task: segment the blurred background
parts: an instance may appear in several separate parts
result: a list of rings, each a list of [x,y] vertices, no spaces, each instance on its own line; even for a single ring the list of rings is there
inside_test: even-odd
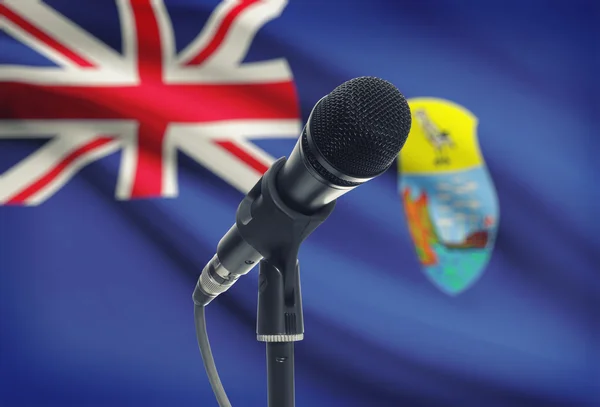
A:
[[[275,158],[289,154],[315,102],[343,82],[357,76],[378,76],[395,84],[410,101],[414,126],[398,161],[389,171],[340,199],[332,216],[304,244],[300,253],[306,339],[296,345],[296,397],[298,406],[453,406],[494,407],[547,406],[600,407],[600,243],[598,237],[598,165],[600,8],[595,0],[506,0],[336,1],[266,0],[80,0],[0,0],[0,406],[216,406],[196,344],[191,295],[198,276],[232,222],[240,200]],[[255,269],[207,307],[208,329],[219,372],[234,407],[266,406],[265,346],[255,339],[257,276]]]

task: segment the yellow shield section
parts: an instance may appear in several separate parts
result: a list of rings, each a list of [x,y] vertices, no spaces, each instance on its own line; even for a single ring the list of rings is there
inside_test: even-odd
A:
[[[400,154],[399,167],[400,172],[404,174],[418,174],[437,173],[441,171],[453,171],[469,169],[482,165],[483,160],[481,156],[476,134],[478,120],[470,111],[463,107],[447,100],[431,98],[416,98],[409,100],[413,120],[410,134]],[[447,134],[449,139],[446,143],[437,134],[432,134],[435,130]]]

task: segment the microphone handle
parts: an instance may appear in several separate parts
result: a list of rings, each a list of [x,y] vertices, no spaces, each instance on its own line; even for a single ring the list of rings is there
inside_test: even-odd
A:
[[[280,158],[265,174],[251,190],[242,201],[236,213],[236,222],[219,242],[216,253],[203,270],[193,293],[194,302],[198,305],[205,306],[220,294],[228,290],[240,276],[247,274],[263,257],[274,258],[293,255],[288,266],[293,267],[296,261],[297,251],[301,242],[320,224],[328,217],[335,205],[335,198],[327,204],[320,205],[316,211],[310,214],[298,211],[291,207],[281,195],[281,190],[294,191],[300,186],[297,182],[286,183],[281,187],[281,178],[277,176],[283,173],[283,180],[286,180],[284,169],[288,163],[285,158]],[[290,158],[289,168],[292,173],[309,174],[299,150],[295,149]],[[334,190],[340,195],[348,191],[349,190]],[[312,182],[322,186],[324,185],[313,178]]]

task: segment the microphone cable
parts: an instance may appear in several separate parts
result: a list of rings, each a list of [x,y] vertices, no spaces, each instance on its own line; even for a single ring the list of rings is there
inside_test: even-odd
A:
[[[194,316],[197,340],[205,369],[212,389],[218,403],[219,407],[232,407],[221,382],[215,363],[208,337],[206,324],[205,307],[197,304],[194,304]]]

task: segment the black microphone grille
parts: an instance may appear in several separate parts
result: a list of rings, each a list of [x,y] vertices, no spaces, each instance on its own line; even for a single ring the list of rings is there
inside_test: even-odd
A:
[[[360,77],[347,81],[339,86],[317,104],[312,113],[310,127],[311,137],[323,158],[335,169],[346,175],[358,178],[369,178],[378,175],[387,169],[398,155],[406,140],[411,127],[411,114],[407,101],[400,91],[391,83],[382,79],[373,77]],[[328,178],[330,174],[320,174]]]

